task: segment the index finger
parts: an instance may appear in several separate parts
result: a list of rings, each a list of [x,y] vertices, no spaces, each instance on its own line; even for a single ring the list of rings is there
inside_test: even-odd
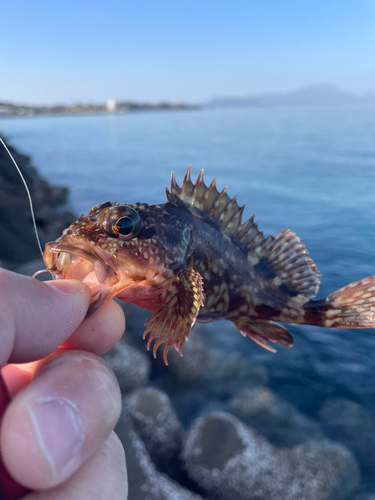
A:
[[[91,296],[89,288],[81,282],[74,280],[62,280],[45,283],[0,268],[0,367],[7,362],[29,362],[44,357],[53,351],[69,337],[81,323],[85,316],[88,308]]]

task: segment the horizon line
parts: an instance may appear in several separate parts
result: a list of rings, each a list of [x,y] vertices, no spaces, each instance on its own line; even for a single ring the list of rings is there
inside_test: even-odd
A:
[[[310,89],[324,88],[333,90],[340,94],[344,94],[351,97],[362,98],[375,96],[375,90],[369,90],[361,93],[345,90],[334,84],[328,83],[320,83],[318,84],[307,84],[303,86],[295,87],[288,90],[262,90],[245,94],[227,95],[216,95],[199,102],[193,102],[181,100],[169,100],[163,99],[157,100],[144,98],[146,99],[142,100],[129,98],[117,98],[109,97],[105,100],[98,101],[94,100],[85,101],[85,99],[78,99],[70,101],[56,101],[48,103],[26,103],[25,101],[5,100],[0,99],[0,106],[10,106],[34,108],[53,107],[63,106],[64,107],[81,106],[85,107],[90,106],[105,106],[110,100],[120,104],[129,104],[147,106],[159,106],[164,104],[168,105],[185,106],[201,106],[214,100],[221,99],[245,99],[253,97],[260,97],[270,95],[276,95],[283,96],[299,92]]]

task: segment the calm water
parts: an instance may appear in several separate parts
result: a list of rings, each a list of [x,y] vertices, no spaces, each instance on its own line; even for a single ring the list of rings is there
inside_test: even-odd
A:
[[[233,109],[227,110],[130,114],[114,116],[89,116],[4,119],[0,120],[0,131],[18,148],[32,157],[34,164],[49,181],[70,186],[72,208],[78,213],[87,212],[92,205],[110,200],[126,203],[141,201],[151,203],[165,200],[164,188],[169,182],[171,169],[175,171],[177,179],[181,180],[187,166],[192,163],[193,177],[204,167],[206,182],[217,176],[219,188],[229,184],[229,195],[238,194],[240,204],[247,203],[246,216],[256,213],[260,228],[268,235],[289,227],[300,236],[323,275],[320,297],[350,282],[375,274],[375,117],[374,110],[350,110]],[[293,349],[279,348],[276,356],[266,352],[222,323],[213,325],[216,346],[236,350],[266,364],[270,371],[272,388],[312,415],[327,397],[344,395],[375,410],[375,330],[346,331],[321,329],[313,327],[291,327],[296,342]]]

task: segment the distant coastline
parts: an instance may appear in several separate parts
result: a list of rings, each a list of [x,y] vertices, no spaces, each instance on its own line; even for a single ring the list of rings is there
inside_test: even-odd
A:
[[[203,103],[197,104],[172,103],[168,102],[152,103],[145,102],[141,103],[132,101],[117,101],[109,98],[106,103],[96,104],[68,104],[36,106],[25,104],[17,104],[0,101],[0,117],[15,117],[69,115],[110,114],[119,114],[142,111],[160,111],[189,110],[227,108],[247,108],[304,107],[317,108],[364,107],[371,108],[375,107],[375,92],[358,95],[343,91],[330,84],[313,85],[287,92],[266,92],[244,96],[222,97],[217,97]]]
[[[109,100],[103,104],[80,104],[66,105],[36,106],[4,102],[0,102],[0,117],[22,117],[43,116],[66,115],[105,114],[120,114],[129,112],[146,111],[163,111],[186,110],[191,110],[200,109],[201,106],[184,104],[163,102],[157,104],[147,103],[139,103],[123,101],[119,102],[113,100]]]

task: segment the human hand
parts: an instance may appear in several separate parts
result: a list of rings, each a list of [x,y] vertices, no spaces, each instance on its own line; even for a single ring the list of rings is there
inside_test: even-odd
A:
[[[97,355],[109,350],[120,338],[124,329],[124,317],[121,307],[112,301],[104,305],[91,316],[85,319],[90,299],[90,291],[86,286],[76,280],[63,280],[44,283],[0,269],[0,364],[3,381],[0,385],[0,440],[2,461],[15,482],[4,472],[0,470],[0,498],[37,500],[100,499],[125,499],[127,495],[127,480],[124,453],[120,442],[113,432],[121,407],[120,391],[114,376]],[[1,402],[8,407],[2,416]]]

